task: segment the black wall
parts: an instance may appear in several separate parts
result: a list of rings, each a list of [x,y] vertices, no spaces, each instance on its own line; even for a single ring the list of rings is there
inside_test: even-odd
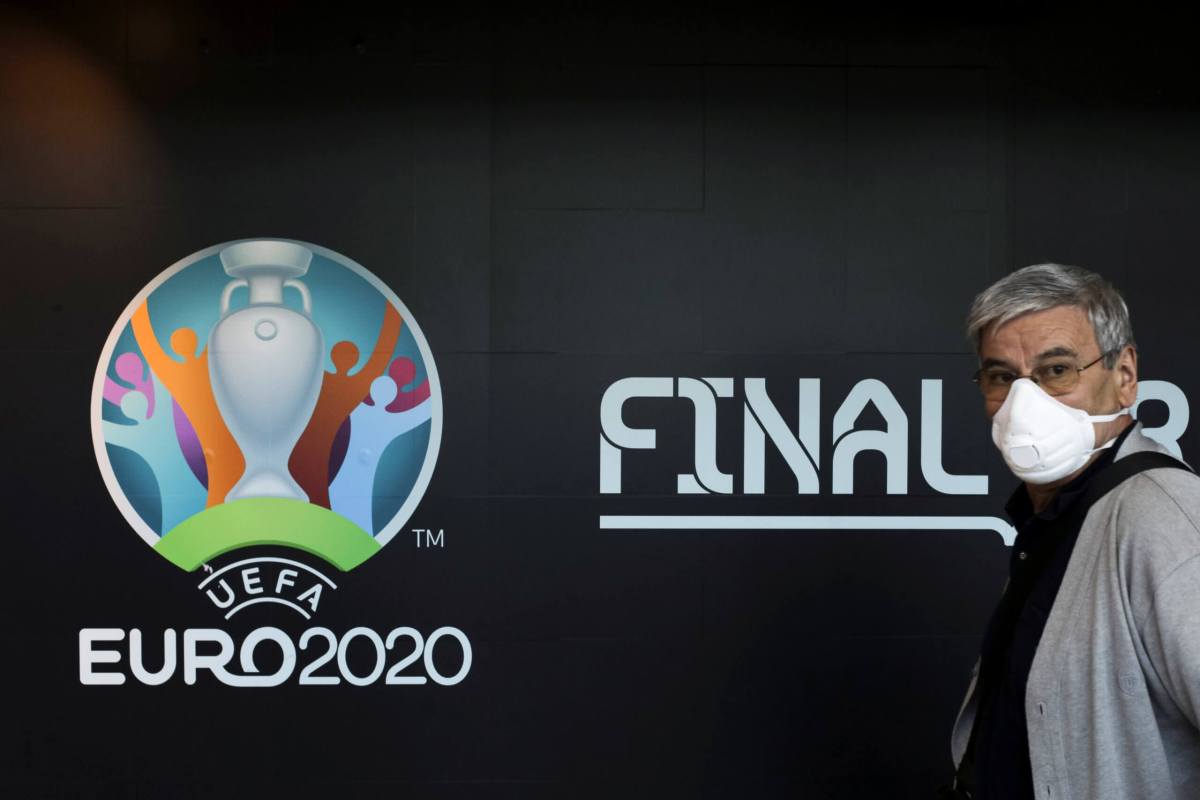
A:
[[[926,797],[950,775],[949,734],[986,619],[1005,579],[1008,548],[983,531],[606,532],[600,514],[998,514],[1015,484],[991,445],[961,324],[972,296],[1011,268],[1047,260],[1081,264],[1112,278],[1130,301],[1145,379],[1170,381],[1194,397],[1200,135],[1189,32],[1168,19],[1028,4],[912,9],[903,17],[869,5],[832,14],[707,6],[619,13],[602,4],[550,12],[463,8],[384,13],[338,4],[307,12],[282,5],[101,3],[7,8],[0,13],[0,239],[4,268],[4,373],[7,647],[2,775],[12,797]],[[445,548],[419,550],[403,537],[345,579],[319,620],[329,628],[457,625],[471,637],[475,666],[459,687],[369,687],[81,686],[77,633],[83,627],[248,629],[289,617],[222,621],[185,576],[140,543],[111,502],[96,469],[86,409],[99,350],[123,307],[161,269],[204,246],[257,235],[303,239],[351,256],[390,284],[422,324],[439,367],[446,406],[439,467],[411,526],[445,529]],[[908,415],[908,494],[886,494],[881,456],[859,458],[853,495],[834,494],[825,468],[819,495],[799,495],[781,457],[769,455],[765,496],[677,496],[674,475],[691,469],[693,413],[684,400],[630,403],[625,421],[658,428],[658,450],[626,453],[624,494],[599,494],[600,397],[612,382],[628,376],[735,377],[738,398],[720,401],[719,463],[740,473],[743,378],[762,377],[793,426],[798,378],[821,379],[822,465],[832,461],[832,413],[859,380],[882,379]],[[989,476],[988,496],[943,496],[922,480],[919,458],[921,380],[942,380],[945,469]],[[1165,408],[1147,403],[1142,419],[1161,425]],[[1186,458],[1199,452],[1192,428],[1180,441]]]

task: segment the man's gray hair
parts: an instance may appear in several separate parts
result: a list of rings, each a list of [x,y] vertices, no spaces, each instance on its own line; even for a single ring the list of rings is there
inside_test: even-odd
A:
[[[1115,365],[1119,352],[1127,345],[1135,345],[1128,308],[1120,292],[1105,278],[1081,267],[1054,263],[1044,263],[1024,267],[1004,277],[976,296],[966,319],[967,335],[978,355],[984,333],[993,326],[998,327],[1022,315],[1065,305],[1079,306],[1086,312],[1099,347],[1104,356],[1104,366],[1110,369]]]

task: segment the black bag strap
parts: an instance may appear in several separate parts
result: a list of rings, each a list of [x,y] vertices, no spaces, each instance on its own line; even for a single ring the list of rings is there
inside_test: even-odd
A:
[[[1166,453],[1148,450],[1133,453],[1112,462],[1108,467],[1101,470],[1089,483],[1087,489],[1071,512],[1085,516],[1089,508],[1110,491],[1129,478],[1143,471],[1156,468],[1167,467],[1179,468],[1192,471],[1190,467],[1180,460]]]
[[[1110,491],[1138,473],[1155,468],[1177,468],[1193,471],[1188,465],[1173,456],[1157,451],[1146,450],[1133,453],[1116,460],[1096,474],[1089,482],[1084,494],[1072,507],[1069,513],[1081,522],[1091,507]],[[959,792],[959,797],[971,798],[975,793],[974,751],[979,724],[981,705],[978,702],[967,747],[955,773],[953,791]],[[981,688],[977,677],[976,692]]]

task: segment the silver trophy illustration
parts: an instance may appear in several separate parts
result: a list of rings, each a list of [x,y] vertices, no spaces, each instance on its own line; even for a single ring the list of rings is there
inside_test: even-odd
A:
[[[220,252],[221,265],[233,280],[226,285],[220,297],[221,317],[210,332],[208,345],[210,380],[217,405],[246,462],[245,472],[228,494],[226,502],[253,497],[282,497],[308,501],[307,495],[288,471],[287,462],[315,407],[322,382],[324,344],[321,332],[311,319],[312,301],[307,287],[298,278],[306,274],[314,254],[305,247],[286,241],[259,240],[233,244]],[[304,314],[284,305],[284,290],[291,287],[300,293]],[[230,303],[236,289],[248,288],[249,305],[230,311]]]

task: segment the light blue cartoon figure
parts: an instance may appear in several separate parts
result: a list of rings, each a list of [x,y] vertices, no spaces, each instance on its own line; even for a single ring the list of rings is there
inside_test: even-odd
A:
[[[392,377],[382,376],[372,382],[369,394],[374,405],[359,404],[351,414],[351,436],[345,460],[330,487],[331,509],[373,535],[375,531],[372,509],[374,480],[383,452],[391,442],[430,420],[432,404],[428,398],[407,411],[390,412],[385,409],[397,397],[398,388]]]
[[[161,526],[160,535],[164,535],[185,519],[203,510],[205,506],[207,492],[190,468],[179,446],[170,402],[156,402],[153,415],[148,416],[148,398],[139,391],[129,391],[120,398],[120,409],[126,417],[135,420],[135,424],[127,425],[104,421],[104,438],[108,444],[130,450],[139,456],[149,465],[158,485],[161,504]],[[153,383],[155,395],[160,398],[169,398],[165,389],[155,377]]]

